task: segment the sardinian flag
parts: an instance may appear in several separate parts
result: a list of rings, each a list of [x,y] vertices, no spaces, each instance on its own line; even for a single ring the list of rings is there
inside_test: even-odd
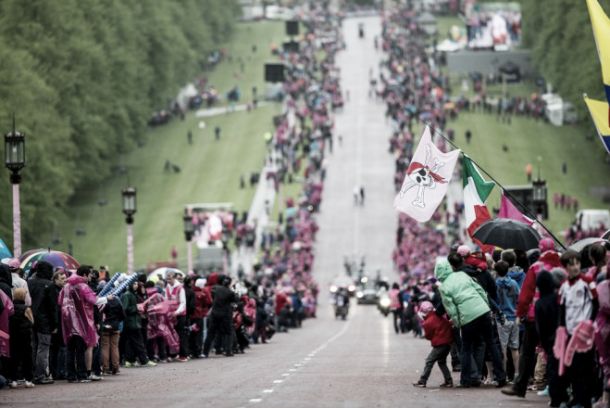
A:
[[[432,141],[429,127],[426,127],[408,169],[401,189],[394,201],[394,208],[420,222],[425,222],[430,219],[446,194],[460,151],[456,150],[446,153],[441,152]]]

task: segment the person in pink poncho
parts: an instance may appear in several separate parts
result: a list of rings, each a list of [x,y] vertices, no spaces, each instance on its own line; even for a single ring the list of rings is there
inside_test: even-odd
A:
[[[105,305],[107,301],[113,299],[114,295],[98,298],[88,285],[89,276],[92,270],[91,266],[84,265],[79,267],[75,274],[69,277],[59,296],[58,303],[61,308],[61,322],[64,341],[67,347],[66,358],[67,377],[69,382],[89,382],[86,369],[85,358],[86,350],[95,346],[98,340],[98,336],[94,321],[94,307]]]
[[[10,366],[10,347],[9,324],[9,317],[13,315],[14,311],[14,306],[11,298],[0,289],[0,373],[7,377],[7,372]]]

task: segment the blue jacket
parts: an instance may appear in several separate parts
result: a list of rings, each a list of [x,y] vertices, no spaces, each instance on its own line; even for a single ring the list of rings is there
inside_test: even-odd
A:
[[[516,318],[516,308],[520,290],[518,283],[507,275],[508,276],[496,278],[496,283],[498,303],[499,308],[505,316],[507,320],[514,321]]]
[[[521,288],[525,279],[526,274],[525,273],[521,267],[517,266],[514,266],[509,269],[507,276],[514,280],[518,285],[520,289]]]

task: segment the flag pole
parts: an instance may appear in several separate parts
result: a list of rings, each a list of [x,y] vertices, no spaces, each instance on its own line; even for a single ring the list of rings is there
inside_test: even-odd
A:
[[[536,216],[532,214],[528,208],[512,194],[495,178],[478,163],[472,158],[466,154],[464,152],[459,146],[454,143],[447,137],[435,126],[434,129],[434,133],[442,138],[455,148],[460,150],[462,155],[470,160],[484,173],[501,188],[502,192],[508,196],[515,203],[521,208],[525,215],[534,220],[565,250],[568,248],[548,229],[545,224],[538,220]],[[431,122],[424,122],[425,126],[432,127]]]

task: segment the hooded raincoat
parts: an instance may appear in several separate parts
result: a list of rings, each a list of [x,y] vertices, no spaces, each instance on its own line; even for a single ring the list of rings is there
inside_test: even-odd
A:
[[[435,276],[441,283],[440,291],[443,304],[448,314],[456,327],[461,327],[473,321],[479,317],[490,311],[485,290],[472,278],[465,273],[460,271],[454,272],[446,259],[438,262],[435,267]]]
[[[59,296],[58,303],[61,307],[61,321],[64,343],[68,344],[69,339],[73,336],[78,336],[83,339],[88,348],[95,346],[98,340],[98,336],[94,321],[94,307],[98,301],[96,296],[87,283],[87,278],[74,274],[67,279],[66,283]]]

